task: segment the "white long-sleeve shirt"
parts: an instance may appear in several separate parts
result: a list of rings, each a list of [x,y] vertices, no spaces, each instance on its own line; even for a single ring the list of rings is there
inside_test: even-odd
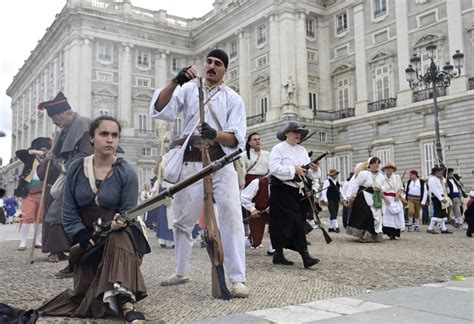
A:
[[[250,160],[247,156],[247,152],[242,153],[242,161],[244,168],[245,174],[264,175],[268,174],[269,170],[269,156],[270,152],[262,150],[258,153],[253,149],[250,149],[249,154],[250,152]],[[252,168],[249,170],[250,166]]]
[[[434,195],[441,201],[445,198],[444,191],[444,183],[442,183],[443,179],[435,176],[430,176],[428,180],[428,185],[431,193]]]
[[[306,150],[303,146],[299,145],[292,146],[285,141],[283,141],[273,147],[269,157],[269,163],[270,173],[282,181],[287,181],[290,186],[289,181],[293,180],[295,176],[295,166],[297,165],[302,166],[310,163],[311,161]],[[314,179],[320,178],[321,173],[319,169],[316,173],[310,169],[309,169],[307,174],[309,178]]]
[[[367,170],[362,170],[358,175],[351,186],[351,196],[356,197],[357,193],[360,186],[363,186],[367,188],[371,187],[375,188],[376,187],[381,187],[381,185],[384,180],[384,176],[381,172],[373,173]],[[366,201],[369,206],[373,206],[373,194],[372,194],[364,190],[363,194]]]
[[[241,192],[241,205],[248,211],[252,213],[256,209],[255,204],[255,203],[251,201],[254,199],[258,192],[259,188],[259,178],[252,180],[248,186]]]
[[[213,89],[211,94],[209,92],[207,97],[212,97],[206,106],[205,115],[205,120],[212,128],[233,134],[238,142],[236,147],[221,146],[225,154],[230,154],[239,148],[243,149],[245,145],[246,123],[246,115],[244,103],[240,96],[233,90],[229,87],[223,84]],[[192,82],[188,82],[181,87],[178,86],[173,93],[172,97],[166,106],[159,113],[155,108],[155,104],[158,99],[162,89],[156,90],[151,101],[149,111],[150,117],[172,122],[174,122],[179,113],[183,112],[184,116],[182,131],[180,137],[184,137],[193,131],[197,135],[199,135],[195,127],[199,119],[199,108],[198,87],[196,83]],[[210,107],[217,118],[222,129],[216,123],[209,110]]]
[[[410,186],[406,188],[405,192],[408,192],[409,195],[420,196],[421,196],[421,183],[420,179],[415,179],[417,180],[411,180],[409,185]],[[425,182],[423,193],[423,197],[421,197],[421,204],[425,205],[427,201],[428,195],[428,190]]]
[[[384,176],[381,184],[381,188],[383,193],[395,193],[395,194],[399,193],[399,191],[403,189],[403,184],[399,175],[395,174],[392,174],[391,177]]]

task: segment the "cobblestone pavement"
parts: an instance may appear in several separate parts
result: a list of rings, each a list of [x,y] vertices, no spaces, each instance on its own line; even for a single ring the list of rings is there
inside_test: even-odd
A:
[[[161,287],[160,282],[174,272],[174,251],[170,249],[161,249],[151,233],[152,253],[145,257],[142,269],[148,289],[149,297],[139,303],[139,309],[145,312],[147,319],[151,322],[162,320],[169,322],[204,319],[221,315],[247,312],[255,310],[305,303],[317,300],[356,295],[370,291],[412,286],[449,280],[453,275],[474,276],[474,262],[472,256],[473,241],[461,230],[454,230],[454,235],[434,235],[426,233],[426,225],[420,233],[404,232],[400,240],[393,241],[387,240],[378,244],[364,244],[343,233],[331,233],[334,241],[330,245],[326,245],[319,230],[311,232],[308,239],[313,243],[309,248],[312,255],[321,259],[320,263],[312,269],[304,269],[299,255],[293,252],[286,252],[287,257],[295,262],[294,266],[273,266],[264,248],[247,251],[247,284],[251,292],[250,298],[225,301],[212,299],[210,292],[210,265],[206,251],[195,245],[191,262],[191,282],[176,287]],[[72,286],[72,279],[56,279],[53,273],[64,267],[65,263],[53,264],[46,262],[45,255],[37,252],[34,264],[28,264],[28,252],[17,252],[17,241],[0,242],[0,301],[25,309],[38,307],[44,300]],[[66,323],[95,323],[104,321],[70,321]],[[64,323],[64,319],[49,319],[41,321]]]

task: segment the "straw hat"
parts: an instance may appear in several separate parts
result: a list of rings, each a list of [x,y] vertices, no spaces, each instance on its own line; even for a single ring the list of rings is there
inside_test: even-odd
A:
[[[391,162],[388,162],[383,166],[382,171],[383,171],[388,168],[392,168],[393,170],[394,173],[395,171],[396,173],[397,169]]]
[[[339,174],[340,172],[335,169],[330,169],[328,175],[329,176],[333,176]]]

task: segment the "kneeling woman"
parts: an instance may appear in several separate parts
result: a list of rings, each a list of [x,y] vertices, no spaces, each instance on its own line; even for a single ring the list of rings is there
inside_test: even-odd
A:
[[[275,252],[273,259],[273,264],[294,265],[291,261],[287,260],[283,254],[283,248],[294,250],[300,253],[305,269],[313,266],[319,262],[317,258],[312,258],[308,252],[304,226],[306,220],[307,202],[304,198],[304,194],[299,186],[293,179],[297,176],[303,177],[307,176],[312,179],[320,176],[319,167],[315,164],[311,164],[311,169],[307,170],[301,166],[311,163],[306,149],[298,143],[307,136],[309,130],[302,128],[295,120],[284,124],[277,134],[277,138],[282,142],[274,146],[269,157],[269,167],[271,176],[270,213],[270,238]]]
[[[116,157],[121,128],[117,120],[108,116],[102,116],[92,122],[89,133],[94,149],[94,155],[73,161],[68,171],[64,191],[63,222],[65,231],[70,238],[85,248],[89,245],[94,245],[92,223],[100,216],[104,222],[112,220],[112,232],[104,239],[102,251],[96,246],[97,254],[90,258],[83,258],[76,263],[74,270],[74,289],[69,289],[42,305],[38,310],[41,315],[102,318],[106,315],[123,315],[127,321],[136,323],[144,319],[144,315],[135,309],[135,303],[147,296],[145,283],[140,268],[143,254],[149,252],[149,247],[139,226],[134,223],[126,227],[117,221],[119,214],[130,210],[136,206],[138,197],[138,181],[136,173],[126,161]]]

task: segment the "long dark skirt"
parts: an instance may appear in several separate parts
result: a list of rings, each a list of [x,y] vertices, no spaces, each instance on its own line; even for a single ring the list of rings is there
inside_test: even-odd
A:
[[[50,253],[57,254],[55,253],[65,252],[69,251],[70,245],[70,241],[65,232],[62,224],[57,224],[44,221],[42,231],[42,251],[45,253]]]
[[[166,240],[171,241],[173,241],[173,231],[168,227],[167,210],[167,206],[162,205],[155,209],[157,210],[156,211],[157,223],[156,234],[157,238]]]
[[[396,228],[383,226],[383,233],[385,234],[391,238],[400,237],[401,230]]]
[[[38,310],[42,316],[61,316],[101,318],[105,315],[114,313],[110,310],[109,304],[103,302],[103,298],[104,292],[114,290],[114,283],[120,283],[121,287],[133,292],[137,302],[147,296],[145,283],[140,268],[142,258],[134,248],[132,241],[127,233],[117,231],[110,234],[106,239],[103,255],[99,264],[94,264],[84,263],[75,265],[74,278],[74,288],[66,290],[57,296],[45,302]]]
[[[276,250],[285,248],[300,252],[307,249],[307,243],[304,228],[307,208],[303,205],[306,200],[300,201],[302,197],[298,189],[285,185],[272,185],[270,199],[270,215],[269,219],[271,243]]]
[[[357,237],[365,242],[376,242],[381,241],[381,235],[376,234],[374,228],[374,220],[372,212],[365,199],[363,192],[359,192],[356,197],[351,208],[350,215],[346,232],[348,234]]]

